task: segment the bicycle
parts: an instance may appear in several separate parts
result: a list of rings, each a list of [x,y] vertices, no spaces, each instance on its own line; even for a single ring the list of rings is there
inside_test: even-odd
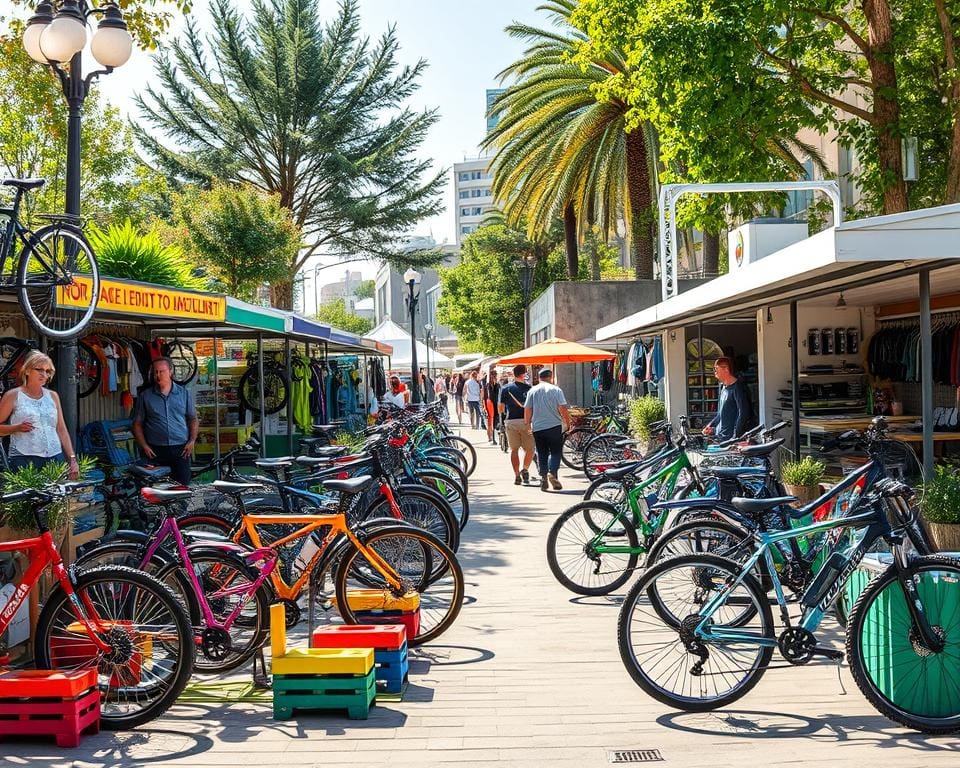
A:
[[[805,665],[818,656],[840,662],[845,654],[855,681],[869,703],[885,716],[908,727],[928,733],[951,733],[960,729],[960,560],[937,556],[909,556],[903,542],[917,523],[912,490],[900,481],[883,478],[854,500],[846,514],[790,530],[756,534],[754,552],[743,564],[712,554],[690,554],[666,560],[650,568],[629,591],[618,618],[618,642],[622,661],[635,683],[656,700],[686,711],[706,711],[731,704],[749,692],[769,668],[774,649],[791,665]],[[823,534],[838,535],[825,564],[800,596],[801,616],[793,622],[773,560],[773,549],[783,542]],[[846,631],[846,653],[820,645],[816,633],[825,615],[867,552],[880,541],[893,548],[892,563],[863,590],[852,609]],[[783,629],[776,634],[768,594],[755,579],[753,571],[763,561],[773,583]],[[793,517],[805,516],[810,510],[806,508],[791,513]]]
[[[43,215],[53,223],[32,231],[20,221],[19,217],[23,196],[29,191],[43,186],[45,179],[4,179],[2,185],[15,188],[13,206],[0,208],[0,213],[8,217],[0,243],[0,272],[3,288],[16,290],[20,307],[31,326],[43,335],[60,340],[75,338],[89,323],[96,309],[100,285],[99,271],[94,253],[79,225],[79,218],[68,214]],[[87,279],[83,283],[74,279],[81,274]],[[7,269],[8,258],[12,268]]]
[[[564,434],[561,452],[561,459],[566,466],[577,471],[583,471],[583,453],[587,443],[596,436],[601,434],[614,433],[621,438],[628,437],[625,433],[628,428],[627,420],[622,416],[615,413],[611,407],[603,405],[590,407],[586,419],[589,426],[575,427]]]
[[[44,518],[44,511],[83,483],[69,483],[40,490],[23,490],[1,496],[3,503],[31,503],[38,536],[0,544],[0,552],[24,551],[31,563],[12,596],[0,609],[0,636],[7,629],[12,618],[44,572],[51,569],[57,584],[41,610],[34,635],[34,656],[37,667],[48,669],[73,669],[97,667],[101,701],[101,725],[111,729],[133,728],[154,719],[171,706],[187,684],[194,662],[193,630],[186,612],[167,587],[147,574],[127,568],[107,566],[79,572],[65,567]]]
[[[280,412],[287,404],[290,388],[282,352],[264,352],[262,361],[263,375],[262,383],[263,391],[262,398],[264,414],[269,415]],[[255,352],[247,355],[247,369],[242,375],[238,384],[238,392],[242,407],[254,413],[260,413],[261,397],[261,380],[260,371],[261,361]]]

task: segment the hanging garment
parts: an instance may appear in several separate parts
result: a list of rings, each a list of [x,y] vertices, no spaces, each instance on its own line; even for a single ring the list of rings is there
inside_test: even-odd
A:
[[[658,383],[664,379],[665,375],[665,366],[662,341],[658,335],[653,341],[651,355],[652,381]]]
[[[311,374],[310,367],[307,362],[300,358],[295,358],[290,361],[292,378],[291,387],[291,396],[293,403],[293,420],[303,433],[309,433],[313,422],[310,407],[310,395],[312,390],[310,382]]]

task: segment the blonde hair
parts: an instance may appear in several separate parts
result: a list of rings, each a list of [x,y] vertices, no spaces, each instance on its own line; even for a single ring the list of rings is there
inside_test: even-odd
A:
[[[55,374],[55,367],[51,358],[38,350],[34,350],[27,355],[20,370],[20,381],[21,385],[25,385],[27,380],[27,374],[29,370],[36,368],[38,363],[42,362],[46,362]],[[47,379],[48,383],[53,377],[52,373]]]

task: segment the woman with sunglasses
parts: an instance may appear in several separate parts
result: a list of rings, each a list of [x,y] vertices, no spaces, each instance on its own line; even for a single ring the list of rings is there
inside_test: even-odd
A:
[[[51,358],[37,350],[27,354],[21,369],[21,385],[6,392],[0,400],[0,436],[10,435],[9,465],[13,471],[31,464],[39,468],[50,462],[67,460],[71,480],[78,477],[78,465],[69,434],[66,428],[58,395],[46,387],[55,371]]]

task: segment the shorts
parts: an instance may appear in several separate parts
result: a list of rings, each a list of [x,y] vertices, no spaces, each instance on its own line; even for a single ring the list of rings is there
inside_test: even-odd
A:
[[[528,454],[533,452],[534,448],[534,439],[532,433],[523,419],[509,419],[504,422],[508,445],[511,450],[517,450],[521,448]]]

